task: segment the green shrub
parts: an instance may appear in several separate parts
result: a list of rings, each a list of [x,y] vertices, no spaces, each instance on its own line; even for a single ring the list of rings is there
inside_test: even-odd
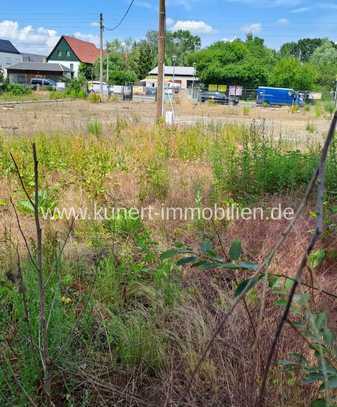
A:
[[[126,367],[142,367],[147,370],[155,372],[162,367],[165,360],[166,347],[165,344],[165,333],[160,331],[157,327],[155,321],[146,312],[136,311],[128,314],[123,317],[115,315],[108,324],[108,330],[112,343],[113,347],[117,353],[120,363]]]
[[[30,95],[32,92],[31,88],[27,86],[22,85],[18,84],[6,83],[0,87],[0,93],[5,93],[11,96],[21,96]]]
[[[306,126],[306,131],[312,134],[315,133],[316,129],[315,125],[311,122],[308,122]]]
[[[163,161],[155,160],[148,163],[146,167],[144,168],[140,177],[140,187],[139,198],[141,202],[156,200],[163,200],[167,195],[169,188],[169,175],[168,171],[167,162]]]
[[[72,80],[66,84],[65,95],[72,98],[85,98],[87,95],[87,88],[86,83],[84,80],[80,79],[74,79]]]
[[[270,137],[266,136],[257,129],[251,128],[250,130],[243,133],[242,145],[238,146],[234,144],[227,143],[227,145],[223,144],[219,141],[215,143],[211,157],[215,186],[219,192],[232,194],[235,198],[242,199],[246,199],[259,196],[268,193],[277,193],[288,192],[303,186],[308,182],[312,175],[314,168],[318,161],[318,155],[315,151],[303,152],[296,150],[288,151],[286,143],[280,141],[276,142]]]
[[[94,93],[90,93],[89,97],[88,95],[88,100],[92,103],[99,103],[101,102],[101,98],[99,94]]]
[[[334,113],[335,109],[336,111],[336,106],[334,102],[328,101],[324,103],[324,108],[326,112],[330,114]]]
[[[64,99],[66,95],[64,94],[66,93],[59,91],[53,90],[49,92],[49,99],[52,100],[57,100]]]
[[[96,136],[102,135],[103,129],[102,123],[97,120],[93,120],[88,123],[87,127],[89,134]]]

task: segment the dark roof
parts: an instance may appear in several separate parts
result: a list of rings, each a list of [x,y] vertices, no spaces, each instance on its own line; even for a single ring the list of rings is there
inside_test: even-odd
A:
[[[71,72],[71,70],[61,64],[55,63],[36,63],[25,62],[21,63],[18,63],[7,67],[7,71],[15,70],[26,71],[36,71],[55,72],[60,72],[58,73],[67,72]]]
[[[0,39],[0,52],[15,54],[20,54],[20,53],[9,40],[4,40]]]

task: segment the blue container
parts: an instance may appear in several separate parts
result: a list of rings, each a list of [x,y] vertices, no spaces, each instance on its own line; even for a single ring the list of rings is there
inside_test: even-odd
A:
[[[294,105],[303,106],[304,104],[303,98],[296,92],[292,89],[286,88],[260,87],[259,87],[256,92],[257,92],[257,104],[262,105],[264,104],[278,106],[290,106]]]

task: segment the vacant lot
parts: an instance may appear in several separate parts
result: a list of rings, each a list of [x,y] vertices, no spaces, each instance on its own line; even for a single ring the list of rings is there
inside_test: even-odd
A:
[[[92,104],[86,101],[70,101],[54,104],[31,104],[0,108],[0,167],[0,308],[6,311],[0,314],[0,406],[48,405],[48,397],[57,406],[93,406],[252,407],[259,391],[274,330],[283,312],[292,280],[315,224],[315,204],[311,198],[285,243],[277,252],[267,273],[254,274],[290,222],[285,218],[270,220],[271,208],[297,208],[320,157],[317,142],[328,127],[328,114],[314,112],[290,113],[288,109],[237,108],[208,105],[195,106],[185,101],[176,104],[177,118],[187,124],[170,128],[154,123],[154,103],[114,103]],[[322,392],[322,360],[329,368],[329,375],[337,377],[335,333],[336,329],[336,216],[337,167],[336,150],[334,145],[327,164],[326,232],[310,261],[310,265],[289,316],[289,321],[280,339],[278,351],[269,376],[265,407],[306,407],[323,395],[334,396],[334,387]],[[262,208],[267,217],[254,219],[161,218],[161,208],[212,208],[216,206],[241,209]],[[48,373],[45,377],[43,357],[36,349],[41,349],[40,289],[36,264],[37,254],[41,253],[47,313]],[[42,252],[37,247],[33,206],[23,190],[33,199],[35,186],[31,142],[36,143],[40,177],[38,211],[43,229]],[[235,310],[213,340],[213,334],[243,287],[250,287],[245,300]],[[93,219],[96,205],[100,208],[123,208],[124,213]],[[132,209],[152,207],[154,218],[134,216]],[[191,376],[210,340],[211,344],[189,387]],[[49,393],[43,391],[43,376],[50,380]],[[59,210],[76,210],[62,217]],[[80,209],[87,209],[89,216],[81,217]]]
[[[6,132],[20,134],[31,134],[37,132],[79,132],[86,130],[88,122],[92,120],[99,120],[107,130],[111,128],[119,119],[126,119],[135,123],[141,122],[154,123],[155,103],[147,101],[119,102],[110,102],[99,104],[94,104],[87,101],[72,101],[16,105],[15,106],[5,105],[0,106],[0,127]],[[307,138],[316,139],[321,139],[321,135],[327,131],[330,115],[321,107],[316,108],[312,107],[309,111],[303,111],[292,113],[290,108],[270,108],[256,107],[254,103],[243,103],[238,107],[221,106],[209,104],[194,104],[185,98],[178,98],[174,104],[177,124],[189,125],[197,123],[210,124],[214,123],[248,125],[254,120],[260,125],[264,126],[276,136],[282,135],[284,137],[303,142],[307,142]]]

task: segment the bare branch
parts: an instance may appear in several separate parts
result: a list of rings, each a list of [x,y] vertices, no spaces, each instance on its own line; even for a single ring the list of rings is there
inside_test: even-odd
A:
[[[24,192],[27,198],[31,204],[34,209],[34,203],[29,194],[26,188],[22,177],[18,166],[15,159],[14,158],[14,157],[11,152],[10,154],[11,158],[14,164],[16,171],[17,174],[21,185]]]
[[[277,345],[284,326],[287,320],[297,287],[301,284],[302,275],[307,265],[308,259],[323,231],[323,209],[325,189],[325,174],[326,164],[329,148],[333,140],[335,134],[337,122],[337,112],[336,112],[331,123],[330,129],[322,150],[319,166],[316,172],[318,180],[318,188],[316,204],[317,218],[315,231],[310,241],[302,258],[296,274],[294,283],[290,291],[286,307],[275,333],[273,342],[268,356],[265,370],[261,386],[260,393],[256,406],[261,407],[264,405],[265,393],[268,376],[269,372]]]
[[[308,201],[310,195],[318,179],[320,166],[315,171],[307,187],[303,198],[299,205],[294,217],[282,233],[279,239],[273,247],[269,254],[252,277],[253,278],[266,271],[269,267],[273,259],[280,248],[286,240],[304,209]],[[216,338],[223,329],[227,321],[243,298],[245,297],[249,289],[249,285],[246,286],[233,302],[229,310],[223,317],[219,323],[207,345],[201,355],[192,373],[189,381],[187,385],[187,392],[189,392],[193,382]],[[326,159],[327,153],[335,132],[337,120],[337,114],[335,113],[325,145],[322,151],[322,158],[325,157],[324,162]]]

